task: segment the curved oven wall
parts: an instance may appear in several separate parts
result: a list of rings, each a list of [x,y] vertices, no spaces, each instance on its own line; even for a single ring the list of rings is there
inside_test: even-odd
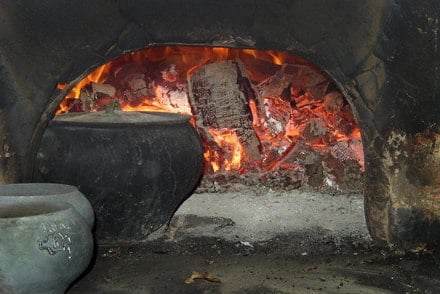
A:
[[[323,69],[334,79],[350,103],[361,128],[366,164],[366,216],[372,236],[379,242],[409,247],[418,242],[432,241],[435,232],[439,231],[440,205],[438,199],[439,181],[439,68],[438,53],[438,3],[430,1],[373,1],[365,2],[342,0],[328,1],[252,0],[230,1],[173,0],[127,1],[19,1],[7,0],[1,2],[0,56],[0,183],[28,181],[36,151],[44,129],[69,87],[62,91],[56,90],[57,82],[64,81],[72,86],[93,68],[124,53],[161,44],[185,44],[281,50],[303,56]]]

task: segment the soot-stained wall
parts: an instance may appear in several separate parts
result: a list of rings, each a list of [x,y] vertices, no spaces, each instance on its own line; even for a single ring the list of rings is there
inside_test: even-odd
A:
[[[0,183],[18,182],[31,180],[33,163],[41,136],[57,105],[69,88],[61,92],[55,88],[58,82],[72,85],[94,67],[127,52],[162,44],[191,44],[280,50],[300,55],[318,65],[334,79],[346,96],[361,127],[366,161],[366,216],[372,236],[381,243],[405,245],[415,243],[400,228],[423,227],[430,231],[440,215],[440,204],[434,200],[439,190],[439,101],[440,59],[439,24],[440,4],[435,1],[422,1],[280,0],[273,1],[253,0],[225,1],[203,0],[147,0],[132,0],[121,1],[95,0],[59,1],[5,0],[0,2]],[[424,220],[420,224],[411,219]]]

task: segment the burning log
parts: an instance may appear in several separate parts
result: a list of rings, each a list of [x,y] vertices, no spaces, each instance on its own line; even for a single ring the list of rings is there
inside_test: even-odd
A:
[[[91,83],[92,91],[92,95],[97,98],[106,96],[110,97],[114,97],[116,93],[116,89],[113,85],[107,84]]]
[[[264,113],[266,117],[264,125],[268,128],[273,136],[276,136],[280,134],[285,132],[285,127],[289,121],[291,117],[291,107],[289,103],[277,97],[271,98],[264,98],[265,109]]]
[[[100,67],[77,85],[66,97],[56,113],[105,110],[107,105],[117,100],[123,111],[161,111],[194,114],[193,125],[198,128],[205,145],[206,174],[216,174],[222,176],[217,182],[223,185],[232,181],[226,174],[238,178],[249,172],[264,173],[266,183],[277,184],[290,183],[286,187],[295,187],[298,182],[297,175],[303,178],[300,182],[316,187],[326,181],[339,185],[338,180],[346,178],[333,171],[335,165],[331,161],[335,158],[344,162],[357,161],[363,168],[363,154],[359,129],[349,106],[342,94],[318,68],[303,60],[279,53],[229,49],[225,48],[167,47],[162,50],[150,49],[111,62]],[[300,160],[303,153],[316,160]],[[284,176],[289,171],[295,171],[296,177]],[[354,164],[352,170],[357,170]]]
[[[328,141],[328,132],[323,121],[319,119],[310,119],[310,120],[305,127],[302,134],[306,141],[312,143],[323,143]]]
[[[342,93],[341,93],[337,91],[334,91],[329,93],[324,96],[324,106],[326,111],[336,113],[341,111],[344,104]]]
[[[288,101],[290,94],[295,97],[294,93],[288,93],[292,90],[300,92],[304,91],[309,93],[314,99],[318,99],[322,98],[327,90],[329,83],[328,79],[321,73],[308,65],[301,65],[285,64],[277,73],[260,83],[257,88],[262,97],[269,97],[273,96],[280,97]]]
[[[258,160],[261,156],[259,148],[260,142],[252,126],[253,118],[251,110],[251,104],[261,105],[260,99],[256,95],[252,87],[240,62],[232,60],[224,60],[226,61],[208,64],[195,71],[188,79],[189,91],[189,99],[191,103],[196,123],[199,128],[201,134],[209,145],[218,146],[218,139],[214,138],[213,132],[207,128],[214,129],[218,131],[227,129],[233,130],[247,157],[253,160]]]

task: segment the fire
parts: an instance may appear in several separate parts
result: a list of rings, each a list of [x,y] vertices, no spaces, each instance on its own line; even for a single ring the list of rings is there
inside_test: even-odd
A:
[[[220,158],[219,154],[215,152],[213,153],[205,153],[205,159],[211,163],[212,169],[216,172],[222,167],[227,171],[236,170],[240,170],[242,165],[242,161],[244,154],[244,150],[237,136],[233,130],[227,129],[222,129],[218,130],[210,128],[208,131],[213,137],[218,146],[223,149],[229,151],[230,157],[228,158]]]
[[[151,48],[123,56],[115,60],[98,67],[72,88],[66,98],[70,98],[79,99],[81,91],[85,86],[91,83],[105,83],[110,77],[112,69],[117,69],[126,63],[133,63],[143,64],[146,60],[156,62],[163,62],[171,56],[177,58],[176,63],[182,66],[182,72],[191,72],[209,62],[212,62],[238,58],[243,60],[250,59],[254,59],[261,60],[273,63],[277,65],[281,65],[285,62],[295,62],[298,58],[292,55],[285,53],[269,50],[239,49],[216,47],[200,47],[178,46],[164,46]],[[59,83],[58,88],[67,86],[68,85]],[[136,110],[145,110],[144,106]],[[137,109],[131,109],[132,112]]]
[[[67,96],[66,98],[73,98],[78,99],[80,94],[81,89],[86,85],[91,83],[91,82],[95,83],[99,83],[107,67],[107,71],[110,67],[110,64],[105,64],[99,67],[88,75],[75,86]]]
[[[94,111],[104,110],[109,101],[117,100],[123,111],[156,111],[182,113],[192,115],[192,108],[189,101],[188,79],[196,71],[209,64],[229,60],[239,60],[257,97],[250,97],[247,104],[252,122],[252,127],[259,140],[262,158],[253,162],[248,155],[239,132],[233,128],[215,128],[210,125],[205,128],[217,146],[210,146],[206,144],[205,159],[212,172],[231,171],[244,171],[253,166],[265,170],[271,170],[295,166],[291,155],[295,150],[294,146],[299,142],[320,152],[328,152],[336,145],[339,152],[348,158],[357,160],[363,167],[363,154],[360,142],[360,131],[342,94],[330,86],[331,82],[317,67],[296,56],[286,53],[268,50],[238,49],[218,47],[165,46],[150,48],[122,56],[98,67],[73,87],[59,106],[56,115],[69,112]],[[57,88],[61,90],[67,90],[69,85],[65,83],[58,83]],[[201,128],[193,116],[191,123],[196,127]]]
[[[220,162],[219,157],[220,157],[218,153],[210,149],[209,149],[205,151],[204,156],[205,160],[211,167],[213,172],[215,173],[219,171],[221,166],[220,167],[219,160]]]

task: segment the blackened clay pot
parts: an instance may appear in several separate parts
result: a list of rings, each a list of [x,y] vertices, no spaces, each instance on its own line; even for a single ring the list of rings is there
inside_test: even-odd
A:
[[[53,201],[61,201],[70,203],[85,220],[91,230],[94,225],[94,214],[92,206],[85,196],[75,187],[70,185],[47,183],[27,183],[25,184],[9,184],[0,186],[0,205],[6,203],[10,204],[17,203],[35,202],[44,201],[52,202]]]
[[[203,152],[199,135],[189,122],[190,116],[170,113],[148,112],[126,112],[116,111],[112,113],[101,112],[59,115],[52,120],[45,132],[38,152],[34,177],[34,182],[56,182],[77,186],[89,200],[94,208],[96,219],[95,234],[98,244],[132,242],[141,242],[152,232],[167,223],[177,208],[193,189],[202,172]]]
[[[74,208],[66,202],[48,202],[41,201],[32,203],[0,204],[0,293],[53,294],[64,293],[69,285],[85,270],[91,260],[93,249],[93,238],[90,228]]]

